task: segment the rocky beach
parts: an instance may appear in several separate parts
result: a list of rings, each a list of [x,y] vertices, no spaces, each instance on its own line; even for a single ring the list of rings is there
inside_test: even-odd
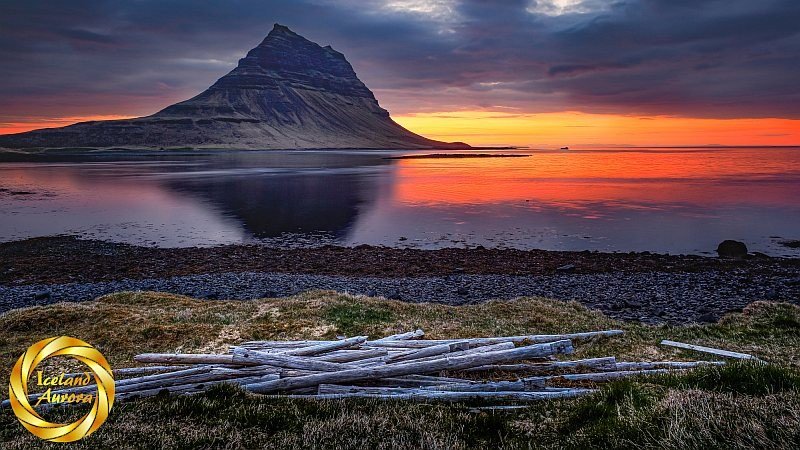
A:
[[[714,322],[726,313],[738,311],[751,302],[765,300],[800,304],[800,260],[753,255],[740,258],[724,258],[644,253],[565,252],[477,248],[459,249],[420,250],[365,246],[352,247],[278,248],[255,245],[234,245],[204,248],[154,248],[54,236],[0,244],[0,312],[27,306],[92,300],[108,293],[139,290],[167,292],[205,299],[228,299],[245,300],[289,296],[312,290],[328,290],[415,303],[426,302],[459,305],[528,296],[577,301],[617,319],[654,324],[663,323],[676,324]]]

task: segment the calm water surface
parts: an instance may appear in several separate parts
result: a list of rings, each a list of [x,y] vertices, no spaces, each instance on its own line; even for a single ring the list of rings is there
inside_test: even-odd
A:
[[[711,253],[722,239],[741,239],[753,250],[775,255],[800,256],[800,252],[780,245],[785,239],[800,239],[800,148],[751,148],[635,149],[548,151],[517,151],[531,156],[522,158],[388,160],[386,156],[419,152],[334,151],[210,152],[183,154],[130,154],[18,163],[0,163],[0,240],[7,241],[30,237],[63,234],[139,244],[169,247],[255,242],[284,245],[371,244],[424,248],[471,246],[534,248],[561,250],[647,251],[678,253]]]

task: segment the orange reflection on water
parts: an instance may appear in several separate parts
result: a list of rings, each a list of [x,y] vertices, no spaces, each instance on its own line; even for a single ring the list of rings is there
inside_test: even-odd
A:
[[[755,148],[751,149],[722,149],[638,150],[542,152],[523,158],[425,159],[398,160],[393,200],[410,205],[480,204],[530,202],[529,206],[542,203],[567,207],[586,203],[601,202],[640,207],[650,204],[658,205],[679,203],[716,206],[747,203],[759,205],[796,205],[800,203],[792,183],[780,182],[788,176],[800,176],[800,149]]]

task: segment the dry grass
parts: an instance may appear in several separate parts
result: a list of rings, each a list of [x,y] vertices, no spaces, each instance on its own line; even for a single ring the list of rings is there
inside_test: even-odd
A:
[[[114,367],[129,367],[134,353],[223,350],[228,344],[254,339],[332,338],[338,334],[379,336],[422,327],[431,338],[584,331],[606,328],[625,328],[625,336],[594,340],[579,347],[576,357],[615,355],[620,359],[697,359],[703,356],[658,346],[659,339],[668,338],[752,353],[781,366],[768,373],[758,367],[738,366],[725,372],[708,371],[692,377],[665,377],[610,384],[600,395],[579,400],[538,403],[515,413],[472,413],[463,405],[362,401],[318,402],[262,398],[225,387],[192,398],[157,398],[115,405],[111,418],[95,435],[78,443],[75,448],[121,447],[172,448],[334,447],[339,448],[582,448],[593,445],[615,448],[796,447],[800,440],[800,377],[800,307],[758,302],[712,326],[655,327],[617,322],[578,304],[531,298],[458,307],[406,303],[326,292],[313,292],[289,298],[251,301],[206,301],[159,293],[119,293],[90,302],[19,309],[0,316],[0,376],[7,377],[11,366],[28,345],[42,338],[64,334],[81,338],[100,348]],[[30,448],[39,444],[7,413],[0,415],[0,445],[9,448]],[[761,393],[743,389],[763,380],[776,387]]]

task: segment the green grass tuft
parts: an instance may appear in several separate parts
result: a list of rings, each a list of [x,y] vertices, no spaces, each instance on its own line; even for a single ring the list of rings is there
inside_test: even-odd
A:
[[[323,316],[325,319],[333,323],[340,334],[351,336],[370,326],[375,325],[390,323],[395,320],[394,314],[389,310],[384,308],[368,306],[357,303],[352,303],[348,304],[340,305],[330,307],[325,310]]]
[[[723,366],[710,366],[683,373],[666,374],[649,378],[648,381],[663,386],[680,389],[699,389],[708,391],[741,394],[746,395],[767,395],[790,391],[800,391],[800,373],[787,367],[763,363],[742,361],[728,364]]]

